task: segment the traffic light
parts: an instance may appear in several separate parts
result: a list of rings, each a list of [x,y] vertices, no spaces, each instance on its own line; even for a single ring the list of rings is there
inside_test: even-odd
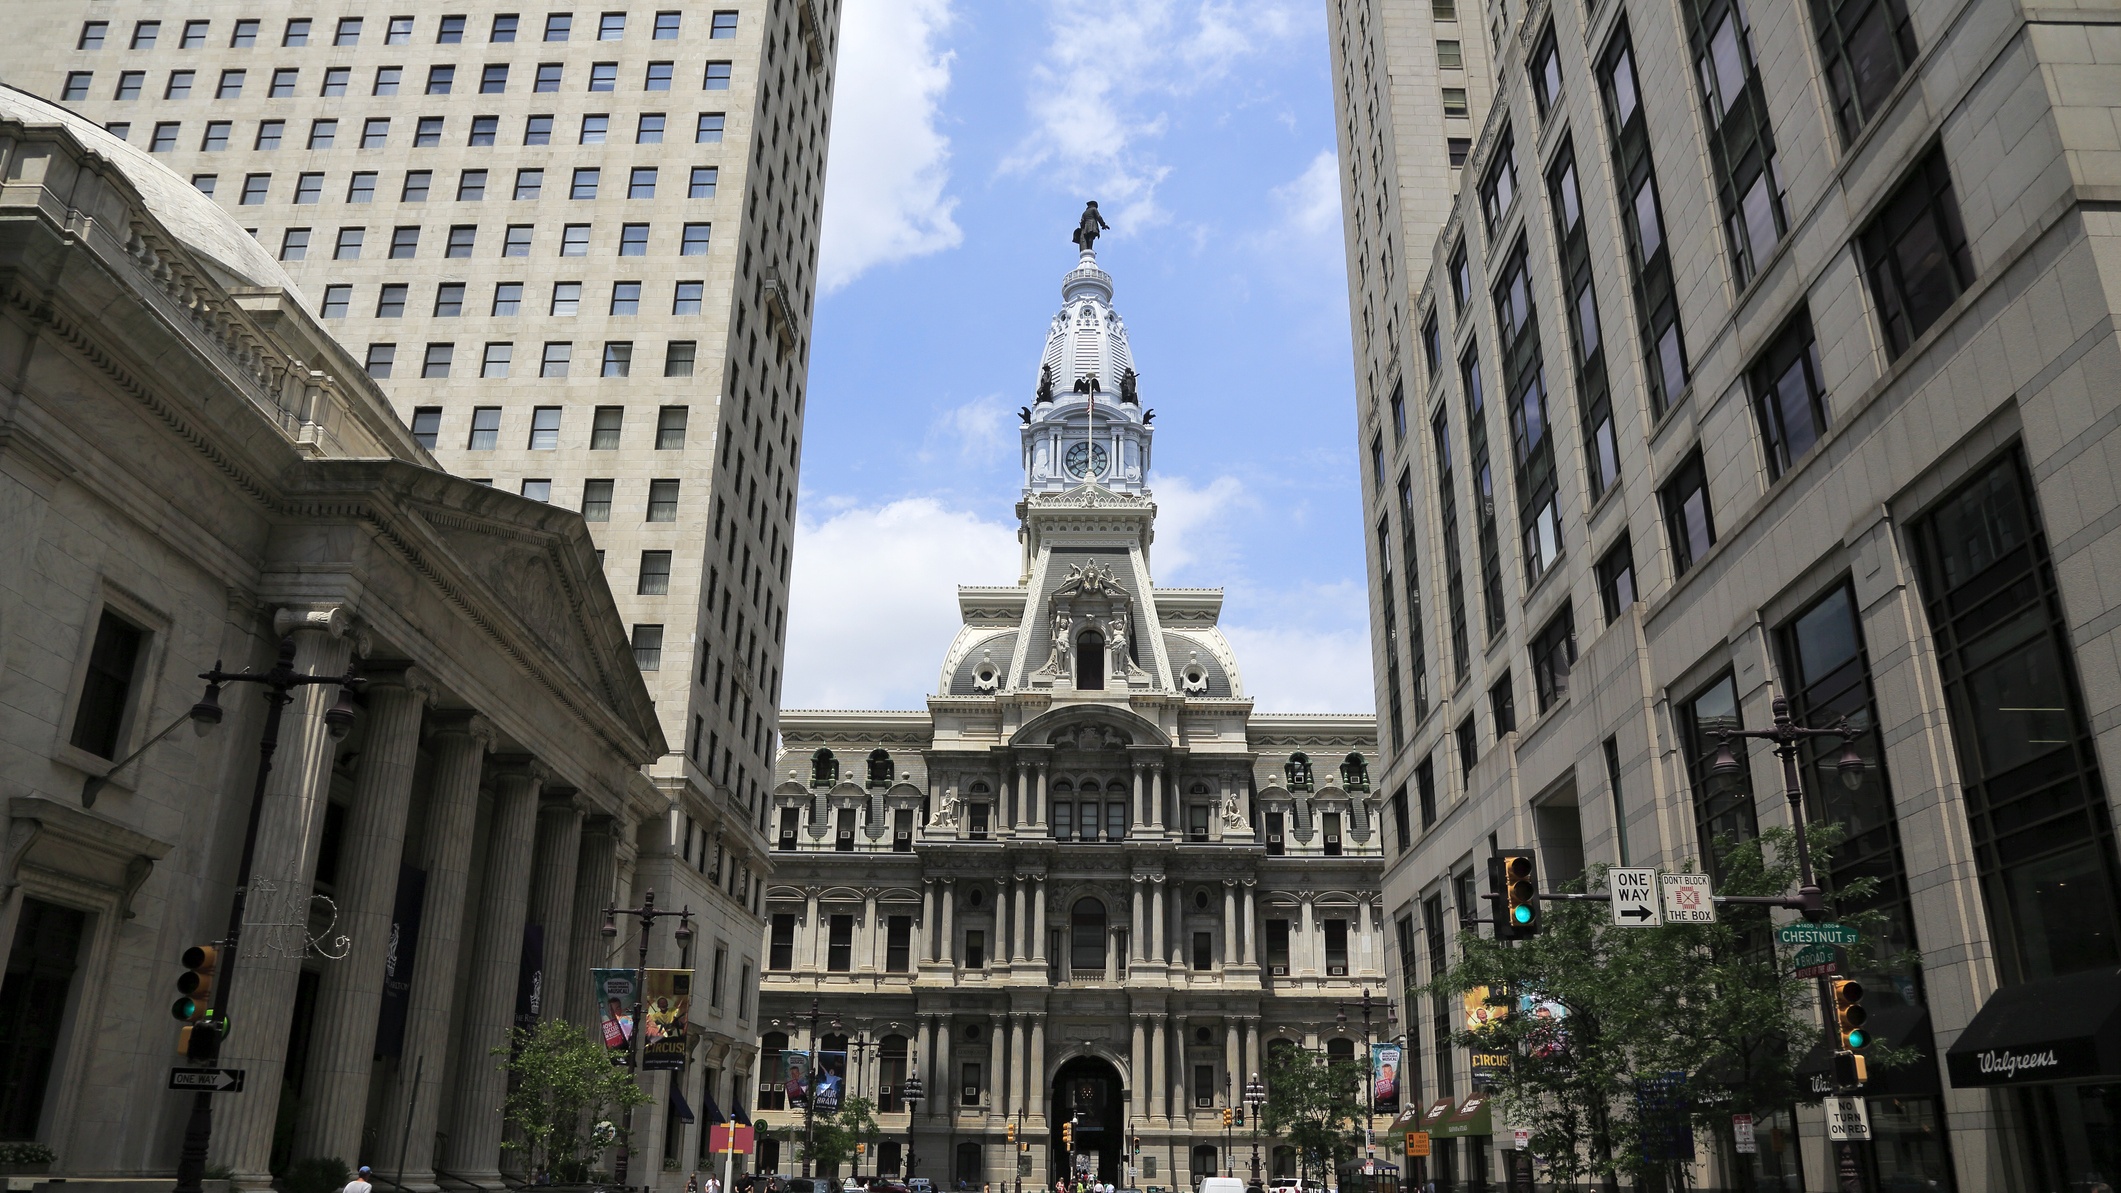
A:
[[[862,1156],[866,1154],[866,1143],[858,1141],[856,1145],[857,1156]]]
[[[1073,1147],[1073,1122],[1064,1122],[1063,1127],[1063,1134],[1064,1148],[1072,1153]]]
[[[1007,1124],[1006,1129],[1006,1135],[1007,1141],[1011,1144],[1015,1144],[1017,1140],[1017,1125],[1012,1122]]]
[[[1132,1138],[1132,1152],[1137,1155],[1141,1152],[1141,1138],[1139,1134],[1135,1134]]]
[[[1866,1058],[1853,1052],[1842,1051],[1834,1054],[1834,1074],[1836,1088],[1842,1090],[1858,1089],[1867,1082],[1867,1067]]]
[[[1497,901],[1495,923],[1497,939],[1525,939],[1539,932],[1539,914],[1536,857],[1530,849],[1500,852],[1491,863],[1491,881],[1496,887]]]
[[[171,1006],[173,1017],[185,1024],[180,1033],[177,1049],[180,1054],[194,1059],[209,1060],[216,1058],[221,1039],[226,1030],[226,1017],[212,1010],[218,949],[211,945],[189,947],[180,958],[185,970],[175,982],[180,995]]]
[[[1836,979],[1831,982],[1833,1003],[1840,1048],[1846,1052],[1864,1048],[1871,1041],[1868,1032],[1863,1028],[1868,1015],[1861,1003],[1865,992],[1859,982],[1845,979]]]
[[[1226,1107],[1221,1109],[1222,1125],[1227,1129],[1233,1125],[1234,1117],[1232,1108]]]

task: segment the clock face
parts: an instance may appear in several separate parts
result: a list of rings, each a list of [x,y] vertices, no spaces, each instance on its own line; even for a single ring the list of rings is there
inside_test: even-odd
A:
[[[1108,453],[1104,447],[1083,443],[1076,443],[1068,448],[1064,457],[1065,466],[1069,474],[1077,478],[1104,475],[1108,462]]]

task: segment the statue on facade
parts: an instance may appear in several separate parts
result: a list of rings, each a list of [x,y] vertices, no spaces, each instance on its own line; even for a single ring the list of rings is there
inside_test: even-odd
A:
[[[1242,800],[1239,791],[1233,788],[1226,793],[1222,814],[1224,826],[1228,828],[1243,828],[1247,824],[1242,808]]]
[[[1131,660],[1129,653],[1127,630],[1127,619],[1125,613],[1116,613],[1108,619],[1106,627],[1107,640],[1111,654],[1110,674],[1116,677],[1123,677],[1129,674]]]
[[[1127,367],[1122,372],[1119,384],[1119,397],[1122,402],[1138,404],[1138,376],[1133,368]]]
[[[1048,673],[1056,675],[1072,673],[1072,616],[1063,610],[1055,614],[1053,622],[1051,652],[1045,669]]]
[[[1097,201],[1087,201],[1078,226],[1071,238],[1078,248],[1086,252],[1093,251],[1094,242],[1103,230],[1107,230],[1110,226],[1099,213]]]
[[[958,826],[961,812],[961,802],[953,787],[947,791],[938,810],[928,821],[930,828],[954,828]]]
[[[1041,364],[1040,377],[1035,396],[1035,400],[1039,402],[1049,402],[1053,400],[1054,389],[1052,369],[1050,365]]]

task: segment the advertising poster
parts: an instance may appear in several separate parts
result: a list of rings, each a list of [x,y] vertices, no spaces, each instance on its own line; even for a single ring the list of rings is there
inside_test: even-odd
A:
[[[1543,1060],[1565,1054],[1568,1042],[1567,1030],[1564,1024],[1567,1014],[1566,1008],[1560,1003],[1536,994],[1525,994],[1519,999],[1518,1012],[1530,1022],[1529,1045],[1533,1055]]]
[[[660,968],[646,970],[646,995],[644,1001],[644,1033],[642,1039],[642,1070],[682,1071],[685,1067],[692,977],[691,970]]]
[[[608,1051],[620,1052],[628,1049],[632,1030],[632,1005],[638,992],[636,970],[595,968],[591,972],[593,990],[599,1013],[602,1039]]]
[[[1493,999],[1487,986],[1477,986],[1465,991],[1461,997],[1465,1030],[1472,1032],[1479,1032],[1499,1024],[1510,1012],[1508,1001],[1498,1002]]]
[[[780,1081],[789,1106],[794,1107],[807,1101],[810,1071],[808,1054],[793,1050],[783,1050],[780,1054]]]
[[[401,1057],[410,1004],[411,984],[417,953],[426,871],[401,863],[385,952],[385,972],[375,1048],[378,1056]]]
[[[821,1052],[817,1053],[816,1111],[820,1113],[833,1113],[839,1108],[844,1089],[848,1055],[843,1051],[833,1052]]]
[[[514,1017],[514,1025],[518,1030],[533,1031],[542,1015],[543,997],[544,935],[542,925],[526,924],[520,958]]]
[[[1396,1044],[1374,1044],[1372,1050],[1374,1102],[1381,1104],[1387,1102],[1396,1102],[1398,1098],[1399,1073],[1403,1058],[1402,1046]]]

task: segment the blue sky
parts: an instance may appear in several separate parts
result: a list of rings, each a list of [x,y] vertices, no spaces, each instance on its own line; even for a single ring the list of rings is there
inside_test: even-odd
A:
[[[1151,565],[1159,585],[1219,586],[1248,691],[1265,711],[1368,711],[1372,706],[1343,252],[1323,5],[1311,0],[1210,3],[1151,0],[846,0],[832,136],[796,542],[784,705],[789,707],[920,708],[957,624],[955,585],[1016,580],[1017,407],[1028,403],[1061,275],[1075,263],[1068,237],[1084,199],[1097,198],[1114,228],[1100,244],[1158,431],[1152,486],[1161,511]]]

